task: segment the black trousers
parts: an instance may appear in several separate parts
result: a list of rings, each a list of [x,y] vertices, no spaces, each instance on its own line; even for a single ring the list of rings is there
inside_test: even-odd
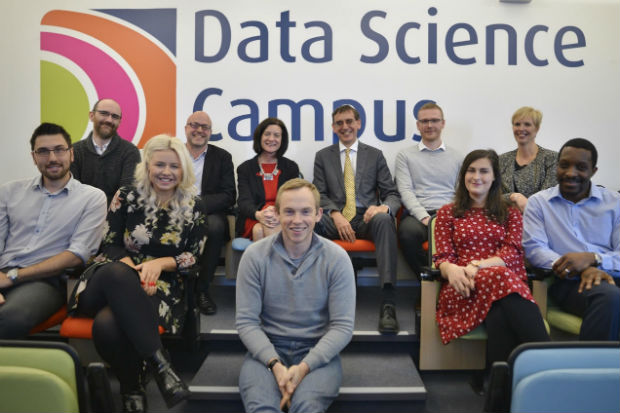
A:
[[[93,340],[99,354],[110,365],[120,382],[121,393],[127,393],[136,389],[144,359],[163,347],[158,331],[158,311],[159,299],[155,296],[148,296],[141,287],[139,276],[135,270],[121,262],[113,262],[98,268],[89,281],[85,290],[80,294],[78,302],[78,313],[94,318],[93,331]]]
[[[614,278],[616,285],[604,282],[580,293],[578,291],[580,280],[563,280],[557,279],[550,287],[549,294],[563,310],[579,316],[583,319],[579,337],[580,340],[607,340],[618,341],[620,334],[620,287],[620,279]]]
[[[214,276],[215,271],[217,267],[222,248],[230,238],[229,224],[225,214],[211,214],[207,216],[207,239],[200,262],[200,271],[198,283],[198,291],[202,292],[206,292]]]
[[[488,337],[487,346],[487,366],[491,366],[494,361],[506,361],[511,352],[517,345],[527,342],[549,341],[550,339],[545,327],[543,319],[538,306],[534,303],[525,299],[518,294],[514,293],[494,302],[486,317],[485,322]]]
[[[398,238],[400,242],[400,247],[403,253],[405,259],[419,280],[420,278],[421,267],[429,265],[428,254],[422,247],[423,243],[428,240],[428,227],[416,218],[404,212],[402,217],[398,226]],[[437,211],[426,211],[432,216]]]

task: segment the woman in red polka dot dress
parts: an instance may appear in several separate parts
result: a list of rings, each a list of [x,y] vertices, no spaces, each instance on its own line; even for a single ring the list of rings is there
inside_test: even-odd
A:
[[[469,332],[484,322],[487,332],[487,362],[506,360],[513,348],[523,342],[549,340],[542,317],[529,289],[523,260],[522,237],[522,218],[518,209],[507,204],[502,196],[498,157],[494,150],[475,150],[466,156],[460,171],[454,203],[443,206],[438,212],[435,229],[436,253],[433,258],[445,281],[441,288],[438,301],[437,318],[441,339],[444,344]]]

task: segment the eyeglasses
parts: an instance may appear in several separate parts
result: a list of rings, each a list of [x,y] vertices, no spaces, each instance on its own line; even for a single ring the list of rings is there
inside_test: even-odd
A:
[[[60,157],[66,154],[71,148],[69,147],[57,147],[52,149],[44,148],[40,148],[32,152],[41,158],[45,158],[49,157],[51,152],[53,152],[56,157]]]
[[[199,128],[206,132],[210,131],[211,129],[211,125],[206,124],[202,124],[194,122],[186,124],[189,126],[193,129],[196,130],[200,129]]]
[[[419,119],[418,122],[423,125],[425,124],[429,124],[436,125],[442,121],[442,119],[436,118],[433,118],[429,119]]]
[[[108,111],[100,110],[98,110],[94,111],[103,117],[106,118],[109,116],[110,116],[115,120],[120,120],[122,116],[118,114],[112,113]]]

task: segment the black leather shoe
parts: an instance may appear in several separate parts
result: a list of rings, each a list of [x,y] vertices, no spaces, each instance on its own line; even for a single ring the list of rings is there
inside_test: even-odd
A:
[[[161,348],[146,360],[153,372],[155,380],[168,408],[172,407],[184,400],[188,398],[191,394],[187,386],[172,368],[168,359]]]
[[[198,298],[198,306],[201,312],[206,315],[214,315],[217,311],[217,305],[210,296],[208,292],[200,292]]]
[[[381,334],[397,334],[399,330],[399,325],[396,317],[396,313],[395,304],[390,302],[384,302],[381,307],[380,314],[379,325],[378,329]]]
[[[133,412],[138,413],[147,411],[147,404],[145,392],[140,390],[125,394],[121,394],[122,404],[122,412]]]

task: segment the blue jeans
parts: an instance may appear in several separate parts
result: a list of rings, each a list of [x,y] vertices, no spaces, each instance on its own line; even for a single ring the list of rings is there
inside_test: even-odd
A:
[[[291,399],[290,413],[303,412],[325,412],[336,397],[337,397],[342,379],[342,369],[340,359],[337,355],[327,364],[310,371],[299,384]],[[282,396],[280,392],[273,373],[267,369],[263,363],[255,359],[248,352],[242,366],[239,379],[239,389],[246,413],[263,412],[281,412],[279,407]],[[273,344],[283,364],[288,367],[300,363],[316,342],[301,341],[280,339],[272,339]]]

